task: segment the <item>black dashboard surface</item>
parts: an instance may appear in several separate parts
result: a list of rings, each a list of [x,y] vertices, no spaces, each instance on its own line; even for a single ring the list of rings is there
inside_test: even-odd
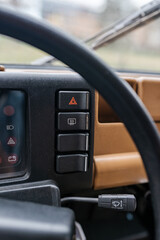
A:
[[[3,185],[21,182],[31,182],[52,179],[57,183],[63,193],[67,192],[67,193],[82,189],[89,188],[92,186],[93,155],[94,123],[94,91],[86,82],[83,78],[73,72],[59,72],[58,70],[54,73],[39,73],[38,71],[32,72],[0,72],[0,90],[14,90],[24,92],[26,97],[25,109],[25,146],[23,163],[24,171],[20,176],[16,176],[9,178],[7,177],[0,180],[0,184]],[[70,149],[68,152],[58,152],[57,147],[57,136],[69,133],[58,130],[57,118],[60,111],[69,113],[78,112],[88,113],[89,117],[89,128],[78,130],[74,129],[69,132],[70,136],[77,134],[86,136],[87,134],[85,149],[78,149],[72,153]],[[57,172],[56,163],[57,156],[71,155],[74,154],[88,156],[87,162],[78,165],[78,170],[81,171],[69,171],[61,173]],[[69,102],[73,110],[58,109],[59,93],[61,91],[73,93]],[[74,93],[82,93],[87,92],[89,95],[88,109],[77,109],[75,105],[77,104],[79,100],[76,94],[74,100]],[[71,118],[69,123],[72,127],[75,120],[75,118]],[[73,166],[73,162],[71,162],[73,170],[77,168],[77,166]],[[81,138],[79,138],[77,145],[81,143]],[[84,95],[81,100],[84,101]]]

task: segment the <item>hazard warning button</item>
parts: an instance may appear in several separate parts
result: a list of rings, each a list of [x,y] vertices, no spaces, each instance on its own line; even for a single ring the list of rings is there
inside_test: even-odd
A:
[[[87,91],[59,91],[58,100],[58,108],[61,110],[89,110],[89,92]]]

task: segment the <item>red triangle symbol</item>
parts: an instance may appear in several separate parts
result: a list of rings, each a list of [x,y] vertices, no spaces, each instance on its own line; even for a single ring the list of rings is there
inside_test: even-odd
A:
[[[77,105],[77,103],[74,97],[73,96],[69,103],[69,105]]]
[[[16,144],[16,142],[14,138],[10,137],[7,143],[7,145],[11,145],[12,146]]]

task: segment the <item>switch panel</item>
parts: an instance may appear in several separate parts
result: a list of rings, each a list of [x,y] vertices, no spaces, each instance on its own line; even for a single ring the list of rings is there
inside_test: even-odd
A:
[[[89,95],[90,95],[88,91],[59,91],[58,98],[58,109],[61,110],[89,110]]]
[[[90,91],[58,91],[58,102],[57,125],[57,131],[58,129],[57,138],[57,145],[56,168],[56,172],[61,174],[65,173],[82,172],[87,172],[89,164],[89,156],[90,152],[89,149],[90,125]]]
[[[80,131],[84,131],[89,130],[89,113],[83,112],[67,112],[63,113],[61,112],[59,113],[58,114],[58,130],[65,131],[75,131],[73,130]]]
[[[58,155],[56,159],[56,171],[59,173],[79,172],[85,172],[87,171],[88,159],[88,154],[73,154],[69,155]]]
[[[75,133],[77,134],[59,134],[58,136],[57,143],[57,150],[60,152],[69,152],[88,151],[89,143],[89,136],[88,132],[87,134],[79,133]]]

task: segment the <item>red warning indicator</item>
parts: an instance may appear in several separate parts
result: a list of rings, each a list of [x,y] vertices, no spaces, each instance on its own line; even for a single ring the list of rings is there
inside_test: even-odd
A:
[[[11,146],[15,146],[17,141],[16,142],[16,138],[14,137],[10,137],[7,141],[7,145]]]
[[[8,163],[13,164],[17,163],[18,162],[18,158],[16,154],[12,154],[8,156]]]
[[[14,115],[15,111],[14,107],[10,105],[8,105],[4,107],[3,110],[3,111],[6,116],[10,116]]]
[[[70,100],[69,105],[77,105],[77,103],[74,97],[72,97],[71,102]]]

